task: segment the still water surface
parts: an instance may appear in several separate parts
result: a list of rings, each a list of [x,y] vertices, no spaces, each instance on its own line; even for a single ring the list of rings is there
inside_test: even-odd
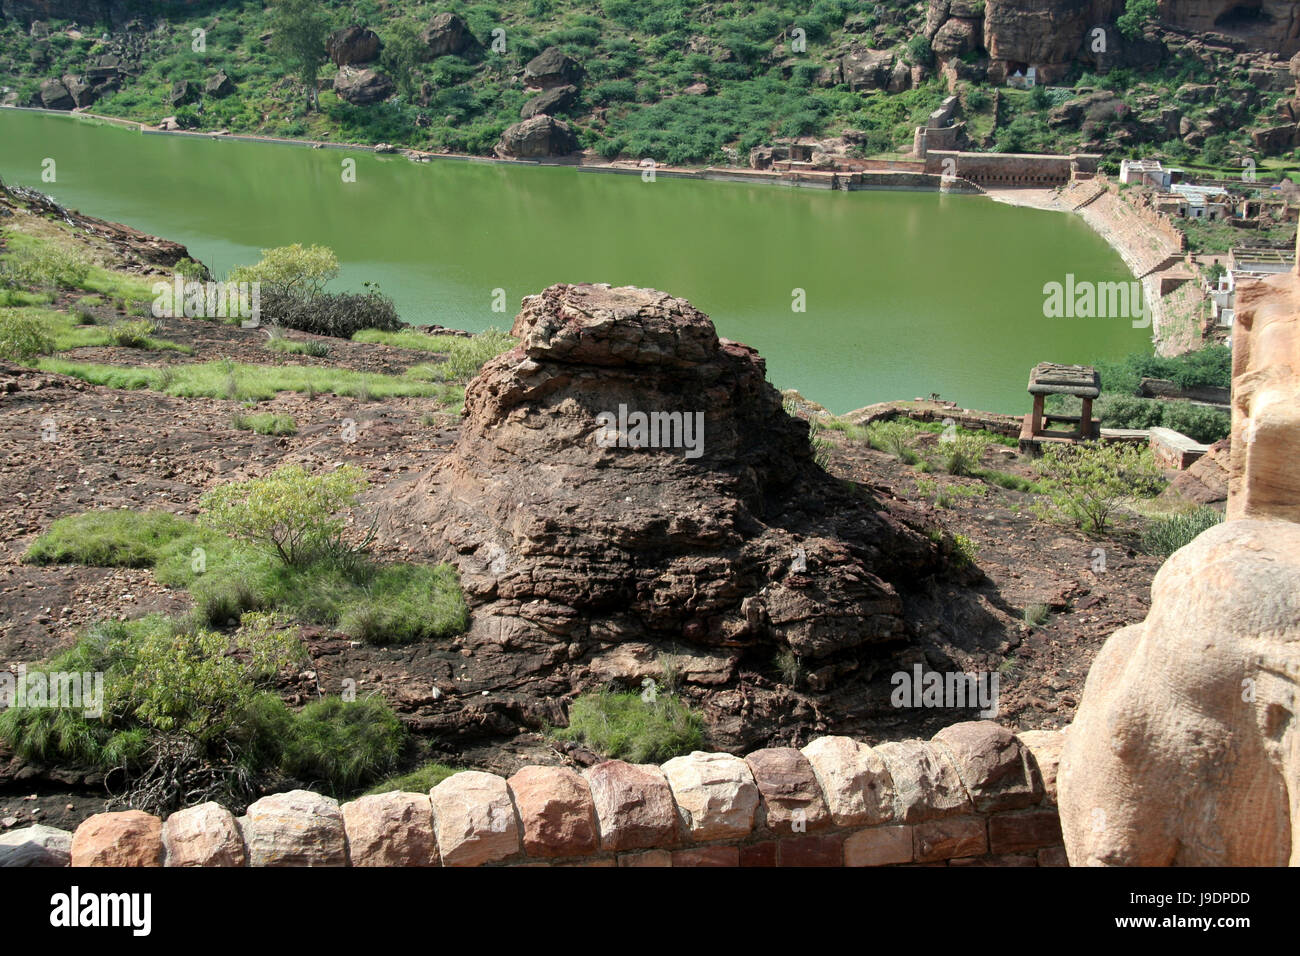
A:
[[[965,406],[1005,412],[1026,411],[1028,369],[1038,361],[1083,362],[1150,349],[1150,333],[1123,319],[1051,319],[1043,317],[1043,283],[1063,280],[1130,281],[1118,255],[1076,216],[1004,206],[985,198],[914,192],[843,192],[583,173],[571,168],[508,166],[452,161],[415,164],[400,156],[137,133],[65,118],[0,110],[0,178],[46,191],[65,205],[183,243],[220,275],[234,265],[257,261],[260,249],[300,242],[330,245],[343,265],[338,290],[377,281],[407,321],[465,328],[509,327],[521,298],[555,282],[603,282],[654,287],[686,298],[713,318],[721,335],[754,345],[767,359],[769,379],[779,387],[794,387],[840,414],[870,402],[938,393]],[[42,160],[55,159],[56,183],[41,182]],[[355,161],[355,182],[344,182],[343,161]],[[504,290],[507,312],[493,312],[497,289]],[[795,312],[796,290],[802,290],[806,311]]]

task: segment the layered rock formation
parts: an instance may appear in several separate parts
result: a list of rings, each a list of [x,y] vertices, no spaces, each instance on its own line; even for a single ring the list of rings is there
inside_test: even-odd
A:
[[[463,426],[456,446],[401,506],[420,520],[431,548],[458,564],[475,609],[472,633],[503,643],[660,640],[729,648],[787,647],[801,657],[818,658],[903,636],[903,604],[895,583],[936,568],[935,546],[924,536],[815,466],[805,423],[786,414],[779,394],[765,379],[765,364],[752,348],[718,338],[711,321],[687,302],[654,290],[559,284],[526,299],[512,329],[520,345],[488,363],[467,390]],[[641,414],[651,417],[648,429],[638,427]]]

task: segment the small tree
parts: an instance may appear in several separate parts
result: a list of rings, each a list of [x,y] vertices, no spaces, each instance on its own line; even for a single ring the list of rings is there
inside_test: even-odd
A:
[[[4,359],[25,362],[54,350],[55,342],[48,332],[45,325],[35,316],[27,315],[15,310],[0,310],[0,359]]]
[[[381,57],[384,66],[393,77],[399,89],[408,100],[416,94],[417,68],[423,60],[426,48],[414,26],[407,21],[397,23],[384,41]]]
[[[338,513],[354,506],[358,495],[367,485],[361,469],[347,465],[322,475],[312,475],[300,466],[287,465],[262,478],[228,484],[208,492],[201,499],[201,524],[247,541],[276,555],[288,566],[301,566],[323,556],[343,555],[349,551],[343,544],[344,523]]]
[[[1117,19],[1117,25],[1121,33],[1126,39],[1133,40],[1141,36],[1147,23],[1158,14],[1158,5],[1157,0],[1126,0],[1125,11]]]
[[[339,275],[338,258],[329,247],[314,245],[304,248],[300,243],[288,246],[262,250],[262,259],[255,265],[238,267],[231,271],[230,280],[236,282],[260,282],[266,293],[279,293],[301,299],[311,299],[321,294],[326,283]]]
[[[306,88],[309,110],[318,107],[317,80],[320,69],[327,59],[325,44],[330,30],[330,20],[322,6],[312,0],[274,0],[271,17],[272,38],[271,45],[272,51],[280,60],[286,71],[297,74]]]
[[[1126,503],[1158,493],[1164,482],[1148,448],[1119,443],[1101,443],[1089,442],[1073,445],[1048,445],[1035,466],[1042,479],[1040,483],[1047,495],[1035,509],[1040,517],[1063,519],[1090,533],[1100,533],[1106,530],[1115,512]]]

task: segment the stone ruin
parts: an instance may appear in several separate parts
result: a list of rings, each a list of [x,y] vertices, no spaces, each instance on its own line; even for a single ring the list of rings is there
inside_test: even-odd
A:
[[[560,284],[525,299],[512,329],[520,344],[488,363],[467,389],[462,429],[454,447],[397,506],[422,526],[424,546],[458,566],[475,615],[469,643],[540,647],[571,645],[571,652],[632,641],[667,642],[707,659],[760,646],[788,648],[801,658],[820,658],[905,636],[899,584],[931,573],[942,564],[941,556],[907,509],[884,510],[861,489],[833,479],[815,464],[806,422],[786,414],[780,393],[765,380],[765,363],[752,348],[719,338],[710,319],[682,299],[644,288]],[[652,416],[647,434],[638,434],[638,412]]]

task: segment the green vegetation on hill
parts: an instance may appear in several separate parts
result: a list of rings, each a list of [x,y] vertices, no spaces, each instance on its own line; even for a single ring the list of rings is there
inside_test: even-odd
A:
[[[184,127],[488,154],[528,98],[518,77],[527,61],[554,46],[582,64],[577,101],[562,111],[577,127],[580,144],[605,156],[648,157],[667,163],[718,163],[743,159],[749,148],[782,136],[833,135],[849,127],[863,132],[863,152],[882,156],[909,148],[913,129],[947,93],[925,34],[926,7],[906,0],[861,4],[848,0],[742,0],[720,6],[673,0],[451,0],[402,4],[245,1],[160,10],[162,29],[100,39],[106,23],[69,35],[64,22],[49,20],[50,34],[34,36],[18,21],[0,21],[0,84],[14,88],[20,103],[38,103],[40,79],[83,75],[105,55],[125,56],[130,65],[117,90],[106,89],[92,111],[154,123],[173,114]],[[1272,126],[1285,91],[1258,88],[1233,58],[1178,44],[1151,69],[1126,66],[1095,75],[1080,64],[1051,88],[1020,91],[1000,87],[1001,106],[994,117],[979,50],[961,57],[974,66],[961,81],[973,138],[979,146],[1005,152],[1097,150],[1112,156],[1154,152],[1173,162],[1238,168],[1237,157],[1256,154],[1249,129]],[[318,42],[324,30],[362,24],[378,33],[384,49],[370,66],[392,75],[398,94],[383,102],[353,106],[328,87],[337,72]],[[834,68],[852,45],[884,51],[930,71],[918,88],[896,93],[851,90]],[[477,42],[471,50],[432,58],[420,34],[440,12],[459,15]],[[1152,15],[1152,0],[1131,0],[1116,30],[1135,42]],[[235,82],[236,95],[206,94],[201,87],[222,70]],[[1074,95],[1093,94],[1076,116],[1063,118],[1053,112]],[[308,84],[317,72],[326,85],[314,104]],[[1296,167],[1300,153],[1284,149],[1282,171]],[[191,92],[174,95],[174,84],[186,82]],[[1161,113],[1173,106],[1180,113],[1172,122]],[[201,49],[195,49],[194,30],[203,30]]]

